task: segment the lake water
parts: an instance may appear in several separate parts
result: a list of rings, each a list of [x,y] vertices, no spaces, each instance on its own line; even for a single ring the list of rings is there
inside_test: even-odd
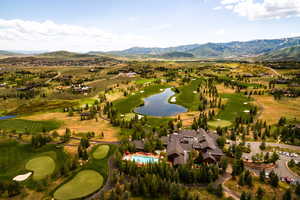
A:
[[[17,116],[13,115],[9,115],[7,116],[3,116],[1,117],[0,115],[0,120],[2,120],[14,118]]]
[[[140,107],[137,107],[134,111],[139,114],[145,115],[156,116],[171,116],[176,115],[183,112],[185,112],[188,110],[184,107],[179,105],[173,104],[172,104],[168,102],[169,98],[175,94],[176,93],[171,90],[171,88],[167,88],[166,90],[161,93],[154,95],[144,99],[144,105]]]

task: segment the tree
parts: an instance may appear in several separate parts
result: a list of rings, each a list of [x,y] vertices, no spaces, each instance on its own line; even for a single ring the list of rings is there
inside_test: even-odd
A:
[[[222,150],[223,148],[224,147],[226,142],[226,138],[224,137],[218,137],[217,141],[216,141],[218,145]]]
[[[264,141],[259,145],[261,146],[259,146],[261,150],[265,150],[266,148],[266,143]]]
[[[260,170],[259,179],[261,182],[265,182],[265,177],[266,179],[265,175],[265,171],[264,168],[261,172]]]
[[[279,179],[277,174],[272,170],[272,172],[271,170],[269,177],[270,175],[270,183],[273,187],[277,187],[278,185]]]
[[[279,158],[279,155],[275,152],[274,151],[270,159],[270,160],[274,165]]]
[[[259,187],[256,193],[256,198],[259,200],[263,199],[263,197],[265,193],[265,191],[260,187]]]
[[[292,194],[290,189],[286,190],[286,191],[283,196],[282,199],[283,200],[292,200]]]
[[[296,195],[300,197],[300,184],[298,182],[295,189],[295,191]]]
[[[243,191],[241,195],[240,200],[251,200],[252,198],[251,193],[248,193]]]

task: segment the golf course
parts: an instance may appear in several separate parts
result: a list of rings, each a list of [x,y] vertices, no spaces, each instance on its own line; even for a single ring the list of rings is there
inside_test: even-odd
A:
[[[36,180],[40,180],[50,175],[54,172],[55,168],[55,162],[51,157],[47,156],[41,156],[32,159],[27,162],[25,168],[30,171],[33,171],[33,179]]]
[[[60,200],[76,199],[84,197],[94,192],[100,188],[102,186],[103,182],[103,177],[97,171],[91,170],[82,170],[73,178],[68,182],[63,185],[54,192],[54,198]]]

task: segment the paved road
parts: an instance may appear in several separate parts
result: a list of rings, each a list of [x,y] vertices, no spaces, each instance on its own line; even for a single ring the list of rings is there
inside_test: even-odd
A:
[[[267,169],[266,171],[269,172],[272,170],[279,176],[282,177],[287,177],[300,181],[300,177],[291,171],[287,166],[288,161],[289,161],[292,159],[296,160],[300,162],[300,156],[291,158],[286,156],[280,155],[280,159],[276,162],[276,167],[272,169]],[[243,157],[246,158],[251,159],[252,155],[254,155],[262,152],[259,147],[261,143],[262,142],[246,142],[246,145],[250,144],[251,152],[252,153],[243,153]],[[300,151],[300,146],[296,146],[284,144],[274,143],[268,143],[267,141],[266,145],[269,146],[274,147],[287,148],[293,150]],[[258,174],[259,174],[259,171],[258,170],[250,169],[253,171]]]
[[[51,78],[45,82],[46,84],[59,77],[60,75],[61,77],[61,72],[58,72],[58,73],[55,77]]]

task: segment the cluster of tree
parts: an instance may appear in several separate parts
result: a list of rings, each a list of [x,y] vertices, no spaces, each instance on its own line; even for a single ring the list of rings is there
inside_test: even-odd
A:
[[[36,134],[38,135],[33,135],[31,138],[31,144],[33,148],[38,148],[43,146],[50,142],[51,142],[52,138],[51,137],[46,135],[47,136],[45,136],[41,134]]]
[[[279,155],[275,152],[271,153],[273,154],[271,156],[269,152],[265,153],[265,154],[261,152],[262,153],[258,153],[252,156],[252,161],[255,163],[260,163],[262,162],[267,163],[271,163],[275,164],[278,159],[279,159]]]
[[[238,184],[242,186],[247,185],[247,186],[252,187],[253,185],[253,179],[250,171],[249,170],[245,170],[240,176],[239,179]]]
[[[87,149],[90,145],[89,140],[87,137],[83,137],[80,139],[80,143],[77,150],[78,150],[78,157],[82,159],[83,160],[88,160],[88,156]]]
[[[209,183],[215,181],[218,177],[221,172],[222,174],[222,168],[217,164],[200,164],[197,168],[193,168],[188,165],[181,165],[177,168],[172,167],[168,163],[164,162],[149,164],[142,166],[138,166],[133,162],[127,161],[123,161],[118,158],[117,164],[120,171],[128,175],[136,177],[141,177],[147,174],[155,174],[164,179],[171,182],[179,183],[192,184]],[[118,156],[121,157],[121,155]]]
[[[14,181],[10,181],[0,180],[0,197],[5,198],[10,198],[19,194],[20,194],[22,188],[20,184],[18,182]]]
[[[194,118],[192,125],[192,129],[196,130],[200,128],[202,128],[206,130],[208,130],[208,126],[207,121],[208,123],[208,117],[206,113],[201,112],[199,115],[198,119],[196,118]]]

